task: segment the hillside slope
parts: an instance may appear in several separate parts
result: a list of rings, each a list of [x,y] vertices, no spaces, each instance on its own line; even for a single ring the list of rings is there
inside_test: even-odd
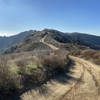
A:
[[[69,51],[83,49],[81,50],[91,48],[93,49],[100,50],[100,39],[99,35],[98,37],[96,36],[84,34],[78,33],[64,33],[56,30],[44,29],[46,30],[39,31],[35,31],[34,34],[31,35],[22,41],[20,42],[16,45],[7,50],[5,53],[9,53],[22,52],[27,51],[42,50],[50,50],[52,46],[55,46],[57,48],[64,49]],[[44,43],[40,41],[42,40],[44,39]],[[51,47],[49,46],[52,45]],[[50,45],[47,45],[48,44]]]
[[[75,43],[80,44],[78,45],[83,45],[89,47],[93,49],[97,49],[98,50],[99,49],[100,51],[100,36],[91,35],[82,33],[74,33],[70,34],[70,35]]]
[[[31,29],[31,31],[26,31],[13,36],[5,37],[0,37],[0,53],[4,52],[7,48],[9,48],[17,43],[18,43],[24,39],[29,35],[33,34],[34,33]]]

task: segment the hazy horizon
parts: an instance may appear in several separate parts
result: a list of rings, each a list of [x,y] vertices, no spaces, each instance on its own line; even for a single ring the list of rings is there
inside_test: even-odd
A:
[[[41,30],[45,28],[54,29],[64,32],[73,32],[88,33],[94,35],[100,36],[100,28],[99,30],[100,22],[100,5],[99,7],[100,1],[98,0],[58,0],[18,0],[0,0],[0,36],[2,36],[6,35],[6,36],[18,34],[18,33],[29,30]]]

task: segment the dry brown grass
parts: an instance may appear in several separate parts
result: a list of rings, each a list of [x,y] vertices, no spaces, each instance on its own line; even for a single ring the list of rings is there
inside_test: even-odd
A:
[[[8,65],[8,59],[7,61],[6,57],[0,57],[0,91],[1,95],[0,96],[0,100],[5,100],[5,98],[8,98],[14,94],[16,94],[21,87],[20,84],[20,77],[14,73],[11,72],[10,69]]]
[[[80,56],[82,58],[86,58],[84,59],[89,60],[95,63],[96,64],[100,65],[100,51],[92,50],[88,49],[90,50],[77,51],[72,53],[72,55],[76,56]]]
[[[19,74],[21,75],[23,79],[22,80],[23,86],[29,88],[32,86],[40,85],[52,78],[54,76],[58,74],[56,73],[64,73],[66,71],[67,67],[68,59],[65,57],[56,55],[52,55],[50,56],[46,56],[41,59],[37,59],[39,60],[34,64],[36,65],[27,66],[27,65],[23,67],[24,66],[21,66],[22,65],[24,64],[21,64],[20,63],[20,71],[19,69]],[[23,59],[22,62],[23,63]]]
[[[41,61],[42,65],[48,69],[46,70],[55,71],[65,71],[65,70],[67,66],[67,61],[66,57],[55,55],[51,55],[53,56],[48,56],[44,57]]]
[[[13,55],[12,57],[8,57],[11,55],[6,55],[8,56],[1,56],[0,59],[0,91],[2,95],[0,95],[0,100],[2,100],[3,97],[7,98],[8,94],[9,95],[13,96],[11,95],[18,93],[23,93],[21,92],[31,88],[35,88],[42,85],[49,80],[53,78],[59,73],[64,73],[66,71],[67,67],[68,60],[66,56],[58,55],[49,55],[44,56],[37,58],[39,57],[34,58],[34,56],[23,56],[17,58],[16,59],[17,55]],[[13,71],[11,69],[12,67],[17,67],[17,71],[16,69]],[[14,61],[13,59],[14,57]],[[11,64],[12,63],[14,64]]]

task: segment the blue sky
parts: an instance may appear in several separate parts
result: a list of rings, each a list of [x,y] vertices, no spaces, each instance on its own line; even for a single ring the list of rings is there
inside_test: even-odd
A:
[[[93,34],[100,35],[100,0],[0,0],[0,35],[5,35],[3,34],[9,35],[18,33],[24,31],[32,29],[41,30],[45,28],[50,28],[59,30],[65,32],[80,32]]]

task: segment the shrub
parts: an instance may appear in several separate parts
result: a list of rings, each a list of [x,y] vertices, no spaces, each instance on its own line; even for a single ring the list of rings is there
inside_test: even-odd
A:
[[[28,88],[35,85],[36,87],[36,85],[40,85],[42,84],[54,76],[59,73],[60,75],[60,73],[64,73],[66,70],[67,65],[68,61],[66,57],[55,55],[50,55],[52,56],[48,56],[44,57],[41,59],[37,61],[37,59],[35,65],[23,67],[20,67],[19,73],[22,77],[22,82],[24,87],[26,88],[26,87]]]
[[[16,60],[16,65],[20,67],[24,67],[27,66],[27,59],[22,59],[17,61]]]
[[[15,59],[15,62],[19,70],[16,71],[18,71],[17,73],[10,70],[11,67],[8,66],[8,61],[5,56],[0,57],[0,100],[5,100],[10,96],[10,97],[16,94],[16,93],[20,93],[27,89],[33,88],[39,86],[40,86],[54,76],[59,73],[60,75],[60,73],[64,73],[66,70],[68,60],[67,58],[60,55],[53,55],[49,56],[46,56],[41,59],[34,59],[34,61],[33,61],[34,63],[30,63],[33,59],[28,59],[30,58],[18,60],[16,61]],[[4,99],[5,97],[6,99]]]
[[[50,55],[52,56],[47,56],[42,59],[41,62],[42,64],[46,69],[49,73],[64,72],[66,69],[67,65],[67,61],[66,57],[55,55]]]
[[[22,85],[24,86],[24,90],[26,88],[30,88],[30,87],[43,82],[45,79],[45,75],[44,74],[45,72],[38,59],[34,59],[33,63],[34,61],[34,65],[30,64],[28,64],[24,66],[20,66],[19,69],[18,74],[21,75],[22,79]]]
[[[77,51],[73,53],[72,54],[72,55],[84,58],[87,60],[89,60],[93,62],[98,65],[100,65],[100,51],[93,50],[89,49],[90,50],[84,50],[79,52]]]
[[[9,67],[7,61],[8,60],[4,57],[1,57],[0,60],[0,92],[2,95],[1,94],[0,98],[8,98],[6,96],[13,94],[18,92],[18,90],[20,87],[20,83],[19,79],[20,79],[18,76],[13,73],[10,72]]]
[[[34,69],[30,70],[30,74],[29,71],[27,71],[23,74],[22,75],[23,78],[22,83],[24,87],[25,88],[23,89],[28,88],[40,85],[44,82],[46,78],[44,77],[46,77],[45,72],[42,68],[36,68],[38,69]]]

